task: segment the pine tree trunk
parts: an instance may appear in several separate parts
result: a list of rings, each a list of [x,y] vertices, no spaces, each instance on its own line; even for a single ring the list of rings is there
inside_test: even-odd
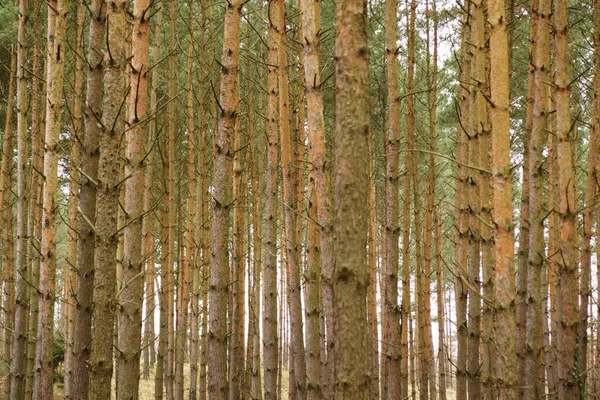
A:
[[[389,124],[385,148],[386,159],[385,200],[385,210],[386,228],[385,232],[386,250],[385,280],[386,284],[385,306],[387,314],[387,323],[384,328],[387,332],[387,364],[385,374],[388,399],[394,399],[399,398],[401,385],[400,374],[400,332],[399,327],[401,310],[397,303],[398,293],[398,274],[399,268],[398,241],[400,229],[399,222],[399,159],[400,137],[400,100],[397,37],[397,29],[398,21],[397,14],[398,0],[385,0],[385,52],[388,92]]]
[[[29,290],[29,269],[26,258],[27,208],[27,142],[28,114],[27,80],[25,73],[27,58],[27,23],[28,13],[27,0],[19,0],[17,51],[17,68],[16,72],[17,86],[17,101],[16,105],[17,115],[17,221],[16,265],[16,299],[14,341],[12,356],[11,375],[11,398],[21,399],[25,397],[26,364],[28,320],[30,295]]]
[[[48,2],[48,45],[46,113],[47,119],[45,137],[44,170],[44,177],[41,258],[41,282],[39,300],[38,339],[35,366],[34,386],[33,397],[37,399],[53,399],[53,357],[54,309],[56,269],[56,225],[59,145],[62,109],[63,83],[64,72],[66,20],[68,5],[66,0]]]
[[[367,57],[368,53],[367,34],[367,2],[362,0],[344,0],[337,3],[336,18],[336,74],[335,173],[334,195],[335,203],[334,243],[335,249],[333,285],[334,299],[335,368],[334,397],[346,399],[365,399],[369,398],[368,335],[366,301],[368,282],[368,271],[367,258],[369,158],[368,154]]]
[[[547,86],[542,82],[547,82],[548,78],[549,54],[549,30],[550,2],[546,0],[539,0],[539,18],[537,34],[534,67],[535,90],[531,137],[529,149],[530,215],[530,227],[528,263],[527,306],[526,373],[524,396],[525,400],[538,399],[543,391],[543,385],[539,382],[541,363],[541,355],[543,347],[542,336],[541,273],[543,267],[544,247],[543,224],[544,211],[543,194],[543,149],[546,143],[547,135],[547,114],[549,107]]]
[[[72,112],[72,122],[71,127],[73,134],[71,141],[69,194],[68,207],[68,226],[66,266],[68,272],[64,279],[65,295],[65,305],[67,312],[67,329],[65,333],[65,359],[64,366],[65,370],[64,381],[64,386],[69,388],[73,373],[73,351],[75,327],[76,295],[77,291],[76,280],[77,273],[76,269],[77,257],[77,227],[79,196],[79,181],[80,175],[78,169],[81,164],[81,146],[83,135],[83,107],[84,59],[74,54],[74,78]],[[75,16],[75,52],[80,55],[84,53],[84,37],[85,9],[84,4],[80,2],[77,6]]]
[[[436,276],[437,308],[438,330],[438,369],[439,387],[438,385],[439,400],[447,400],[447,388],[449,381],[447,377],[446,357],[450,354],[446,346],[445,314],[445,298],[444,281],[445,277],[442,256],[442,243],[443,239],[442,234],[443,220],[440,219],[440,214],[437,206],[434,209],[434,239],[435,243],[434,247],[434,251],[436,262]],[[433,31],[437,32],[436,27]]]
[[[221,61],[222,69],[220,99],[221,112],[216,140],[214,164],[212,218],[211,264],[209,304],[208,369],[208,389],[211,399],[226,399],[228,394],[226,342],[227,342],[227,310],[229,258],[228,251],[230,212],[233,200],[231,193],[231,175],[233,150],[232,138],[238,112],[238,80],[240,37],[241,4],[238,0],[227,5],[224,24],[223,52]]]
[[[107,62],[104,74],[104,91],[102,123],[102,135],[100,139],[100,157],[99,161],[96,229],[96,241],[94,267],[94,283],[92,319],[94,323],[92,327],[92,345],[89,364],[90,372],[90,381],[89,396],[91,400],[109,399],[111,392],[111,381],[113,370],[113,345],[115,309],[114,302],[116,287],[116,271],[115,264],[118,241],[117,233],[117,221],[119,194],[119,152],[118,150],[123,128],[121,106],[126,101],[123,80],[126,63],[125,51],[126,23],[126,1],[115,1],[107,10]]]
[[[79,240],[77,254],[77,301],[73,350],[73,377],[69,386],[65,387],[65,394],[67,398],[76,400],[87,399],[89,388],[89,375],[88,364],[91,348],[92,301],[94,286],[94,270],[96,231],[95,227],[96,219],[96,196],[98,188],[99,147],[102,129],[97,120],[102,119],[103,89],[103,76],[104,68],[102,55],[104,50],[106,29],[106,8],[104,0],[94,0],[91,5],[91,12],[87,61],[89,65],[87,80],[86,105],[84,116],[85,127],[84,131],[81,166],[82,176],[80,188],[78,228]]]
[[[268,48],[268,96],[267,159],[265,205],[265,232],[264,236],[265,246],[265,263],[263,277],[263,343],[264,365],[264,400],[277,399],[278,353],[278,341],[277,294],[277,222],[278,214],[277,210],[278,176],[278,154],[279,134],[278,130],[277,71],[278,43],[276,27],[274,23],[278,15],[279,2],[275,0],[270,0],[269,5]]]
[[[529,38],[529,66],[527,96],[528,101],[526,115],[525,128],[523,134],[523,161],[522,172],[520,222],[519,229],[519,242],[517,276],[517,300],[516,309],[518,370],[519,391],[522,395],[525,389],[526,367],[526,344],[527,292],[528,270],[530,223],[530,195],[529,168],[530,162],[529,149],[533,118],[533,109],[535,93],[535,71],[534,67],[538,24],[538,0],[532,0]]]
[[[3,352],[3,364],[1,372],[3,377],[9,377],[11,364],[14,329],[14,257],[8,257],[14,252],[13,245],[12,213],[12,200],[6,210],[6,217],[4,217],[4,206],[6,198],[12,187],[13,139],[13,112],[14,108],[12,100],[15,95],[15,79],[17,60],[14,44],[11,48],[11,60],[5,124],[2,148],[2,156],[0,168],[0,226],[4,227],[0,232],[0,239],[4,244],[6,255],[0,266],[3,267],[2,279],[4,284],[3,309],[3,328],[2,337],[4,341]],[[3,391],[6,397],[10,397],[10,382],[4,382]]]
[[[469,49],[469,39],[471,19],[469,14],[471,7],[469,2],[463,15],[461,41],[459,81],[463,83],[458,88],[458,123],[456,156],[458,164],[457,169],[457,179],[455,195],[455,206],[456,210],[455,219],[456,231],[454,259],[455,264],[454,281],[456,309],[457,343],[456,376],[456,400],[467,400],[467,351],[468,341],[467,318],[467,287],[461,278],[466,276],[468,244],[468,210],[467,195],[469,180],[468,176],[469,172],[464,165],[467,161],[467,143],[468,135],[466,129],[468,125],[468,118],[470,111],[468,80],[471,74],[471,57]]]
[[[125,218],[124,239],[123,278],[118,319],[117,386],[117,398],[134,398],[138,395],[139,387],[143,292],[142,220],[144,205],[144,169],[147,104],[149,36],[149,0],[135,0],[133,10],[132,55],[129,72],[129,91],[127,99],[127,129],[125,135],[125,178],[125,195],[124,208]]]
[[[512,216],[512,194],[509,121],[509,90],[510,84],[509,75],[507,21],[505,14],[505,0],[488,1],[488,16],[490,24],[490,44],[491,68],[490,81],[492,106],[491,111],[491,124],[492,176],[493,187],[492,198],[492,218],[495,223],[494,236],[494,256],[495,262],[494,281],[494,298],[496,306],[493,339],[498,350],[494,357],[494,373],[498,380],[498,398],[502,400],[517,399],[518,389],[516,343],[517,339],[515,305],[516,289],[515,284],[514,239]]]
[[[369,153],[371,157],[369,169],[369,199],[368,208],[369,212],[368,223],[368,253],[369,279],[369,286],[367,298],[368,322],[369,326],[370,358],[370,398],[375,400],[379,399],[380,393],[379,387],[380,383],[379,340],[378,328],[377,305],[377,230],[378,226],[377,217],[377,208],[375,174],[375,159],[373,137],[369,139]]]
[[[404,195],[403,214],[403,221],[404,227],[402,240],[403,246],[402,269],[402,291],[401,314],[401,368],[400,372],[401,388],[401,398],[406,398],[408,394],[409,370],[409,337],[407,328],[410,315],[410,235],[411,219],[410,215],[411,207],[411,185],[414,192],[415,190],[413,177],[414,161],[413,151],[408,151],[405,155]],[[414,145],[414,77],[415,61],[414,52],[416,8],[416,0],[411,0],[408,16],[408,36],[407,85],[407,107],[406,148],[413,149]],[[389,243],[385,245],[389,256]],[[395,398],[390,392],[388,397]],[[388,310],[387,317],[389,321],[390,315]]]
[[[576,358],[577,331],[578,317],[577,309],[578,305],[578,292],[577,277],[578,271],[577,248],[577,207],[573,184],[573,148],[575,141],[576,130],[571,129],[570,106],[570,88],[568,36],[567,30],[568,24],[568,13],[567,4],[563,2],[558,2],[555,7],[554,17],[556,52],[555,95],[556,105],[556,136],[558,140],[557,158],[559,167],[558,174],[559,186],[560,246],[558,250],[561,256],[557,258],[557,265],[559,273],[558,317],[561,328],[560,337],[560,354],[561,366],[559,370],[559,398],[570,398],[574,399],[580,397],[580,370]],[[584,364],[580,366],[585,370]]]

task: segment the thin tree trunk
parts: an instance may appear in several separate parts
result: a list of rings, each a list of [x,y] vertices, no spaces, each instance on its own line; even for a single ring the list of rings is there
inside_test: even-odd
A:
[[[467,400],[467,350],[468,341],[467,318],[467,288],[462,279],[466,276],[468,241],[468,218],[467,193],[469,180],[468,176],[469,172],[464,165],[467,161],[467,141],[468,135],[466,131],[470,107],[468,81],[470,74],[471,66],[469,46],[469,39],[471,19],[470,20],[470,2],[464,12],[462,24],[459,82],[461,82],[458,91],[458,123],[456,157],[459,164],[456,169],[457,177],[455,196],[455,208],[456,242],[454,255],[455,269],[455,283],[454,281],[456,308],[457,342],[456,377],[456,400]]]
[[[41,259],[41,284],[39,298],[38,338],[35,367],[33,398],[38,399],[53,399],[53,355],[54,311],[56,268],[56,226],[59,148],[62,109],[61,105],[63,93],[64,61],[65,57],[64,50],[68,4],[66,0],[56,0],[48,3],[48,44],[46,113],[47,119],[45,136],[44,169],[44,176]]]
[[[27,341],[28,320],[30,296],[29,289],[29,269],[26,258],[27,208],[27,147],[28,111],[27,80],[25,73],[27,58],[27,23],[28,13],[27,0],[20,0],[18,18],[17,57],[17,101],[16,105],[17,115],[17,219],[16,268],[17,272],[16,279],[16,301],[14,339],[11,372],[11,398],[20,399],[25,397]]]
[[[369,199],[368,208],[369,212],[368,223],[368,253],[369,279],[369,287],[367,297],[368,322],[369,326],[370,358],[370,398],[375,400],[379,399],[380,393],[379,387],[380,381],[379,342],[377,308],[377,230],[378,226],[377,217],[377,208],[375,174],[375,166],[374,141],[372,135],[369,139],[369,154],[371,158],[369,166]]]
[[[114,2],[107,10],[107,33],[108,37],[107,50],[107,63],[104,75],[104,91],[102,123],[102,135],[100,141],[100,157],[99,162],[96,231],[96,242],[94,266],[94,277],[92,343],[89,365],[90,377],[89,400],[110,398],[113,368],[114,310],[114,302],[116,287],[116,277],[115,260],[118,242],[117,231],[117,220],[119,196],[119,171],[118,152],[123,126],[120,122],[122,110],[126,95],[123,83],[126,61],[125,39],[127,35],[126,13],[126,2],[120,0]]]
[[[550,2],[546,0],[539,0],[539,19],[536,40],[536,46],[534,66],[535,91],[531,138],[529,148],[530,214],[530,229],[528,263],[527,306],[526,373],[524,396],[525,400],[540,398],[544,386],[539,382],[541,363],[541,356],[543,348],[542,334],[541,273],[543,267],[544,249],[543,222],[544,214],[543,191],[543,149],[546,143],[547,133],[547,114],[549,107],[547,86],[542,82],[547,82],[548,78],[549,54],[549,30]]]
[[[284,0],[279,0],[277,20],[278,48],[279,108],[279,119],[281,150],[281,160],[283,184],[285,235],[285,244],[287,259],[287,278],[289,302],[290,329],[290,349],[293,356],[294,364],[288,371],[294,375],[296,387],[292,386],[290,381],[290,391],[295,391],[297,400],[304,400],[306,396],[306,368],[304,352],[300,288],[298,244],[296,240],[296,221],[294,200],[297,177],[292,158],[293,152],[292,146],[294,142],[290,138],[289,115],[289,103],[285,24],[285,4]]]
[[[278,182],[277,178],[279,134],[278,130],[277,71],[278,43],[276,27],[274,23],[278,15],[279,2],[275,0],[269,0],[268,50],[268,96],[267,159],[265,205],[265,233],[264,237],[265,245],[265,262],[263,280],[263,343],[264,365],[264,400],[277,399],[278,353],[277,282],[277,204]]]
[[[78,169],[81,163],[81,146],[83,135],[83,107],[84,59],[80,55],[84,54],[84,39],[85,7],[83,3],[79,2],[76,8],[75,19],[75,27],[74,78],[72,113],[71,111],[72,121],[71,127],[72,131],[69,176],[68,227],[66,262],[67,273],[64,279],[64,285],[66,294],[64,303],[67,311],[67,327],[65,337],[64,387],[69,386],[73,373],[73,351],[75,327],[76,294],[77,290],[76,284],[77,236],[77,227],[79,196],[79,179],[80,175]],[[30,232],[33,224],[31,220],[30,227]]]
[[[533,119],[533,109],[535,94],[535,70],[534,65],[537,48],[536,42],[538,25],[538,0],[532,0],[529,38],[529,64],[527,98],[528,100],[526,115],[525,128],[523,134],[523,155],[520,220],[517,277],[517,295],[516,312],[517,334],[517,346],[519,393],[524,395],[526,372],[526,343],[527,295],[528,269],[530,225],[530,187],[529,176],[530,156],[529,150]]]
[[[446,344],[445,315],[446,315],[444,307],[445,302],[444,295],[444,269],[442,257],[442,243],[443,239],[442,234],[443,220],[440,219],[440,214],[437,207],[434,208],[434,239],[435,243],[434,247],[434,251],[436,262],[436,281],[437,303],[438,335],[438,369],[439,387],[438,385],[439,400],[447,400],[447,385],[448,387],[446,360],[447,354],[451,354],[447,349]],[[433,31],[437,32],[436,27]]]
[[[240,37],[241,3],[237,0],[227,5],[224,24],[223,50],[221,63],[222,67],[220,98],[221,112],[216,140],[216,152],[214,160],[213,196],[212,215],[211,268],[209,304],[208,371],[208,388],[211,399],[224,399],[228,396],[226,343],[227,341],[227,323],[226,319],[227,305],[229,258],[228,251],[230,210],[232,205],[231,184],[232,155],[233,157],[232,138],[238,111],[238,80]]]
[[[398,60],[397,31],[398,20],[397,16],[398,0],[385,0],[385,52],[388,92],[389,120],[389,129],[385,143],[386,165],[385,193],[386,243],[386,254],[385,277],[386,287],[385,306],[387,314],[387,323],[384,328],[387,332],[387,351],[385,355],[387,360],[384,383],[387,387],[388,400],[400,398],[401,389],[400,369],[400,331],[399,327],[401,310],[398,304],[398,290],[399,252],[398,241],[400,231],[399,218],[399,159],[400,137],[400,88]]]
[[[2,151],[2,156],[0,170],[0,226],[5,227],[5,231],[0,230],[0,237],[4,244],[6,256],[2,263],[4,267],[2,276],[4,284],[3,309],[3,337],[4,341],[3,354],[2,376],[9,378],[10,374],[14,328],[14,257],[8,257],[14,254],[13,244],[12,205],[12,200],[6,210],[6,217],[4,217],[4,206],[7,192],[9,194],[12,187],[13,139],[13,99],[15,95],[15,77],[17,65],[17,57],[14,44],[11,48],[11,62],[5,124]],[[10,395],[10,382],[4,382],[4,393],[7,399]]]
[[[400,372],[401,388],[401,398],[407,398],[409,385],[409,339],[407,327],[410,315],[410,233],[411,219],[410,215],[411,207],[411,185],[414,192],[416,188],[412,176],[414,165],[413,152],[408,151],[405,155],[404,195],[403,214],[403,220],[404,228],[402,240],[403,246],[402,273],[401,331],[401,368]],[[407,108],[406,147],[411,150],[414,146],[414,81],[415,59],[414,43],[415,39],[416,0],[411,0],[408,16],[408,34],[407,91],[409,95],[407,99]],[[388,310],[387,319],[390,315]],[[391,244],[386,244],[386,248]]]

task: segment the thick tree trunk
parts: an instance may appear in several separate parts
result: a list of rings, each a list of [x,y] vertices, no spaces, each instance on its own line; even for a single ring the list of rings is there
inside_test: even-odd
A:
[[[209,306],[208,367],[208,389],[211,399],[227,399],[228,392],[226,343],[227,339],[227,310],[229,258],[228,252],[230,211],[232,204],[231,176],[233,152],[232,139],[238,112],[238,80],[240,37],[241,3],[237,0],[227,5],[224,23],[223,51],[221,61],[222,69],[220,97],[221,112],[215,146],[213,188],[212,219],[211,262]]]
[[[147,104],[149,36],[149,0],[135,0],[133,10],[132,56],[129,71],[129,91],[127,101],[127,129],[125,135],[126,154],[125,159],[125,197],[124,206],[125,218],[124,239],[123,278],[118,319],[117,385],[117,397],[125,399],[138,397],[139,388],[143,291],[142,221],[144,206],[144,169]]]
[[[578,312],[578,294],[577,225],[577,206],[573,183],[573,149],[577,129],[571,129],[570,106],[570,86],[569,64],[570,58],[568,44],[568,11],[566,2],[560,2],[555,5],[554,19],[556,51],[555,91],[554,95],[556,103],[556,135],[558,139],[557,158],[558,163],[560,234],[560,245],[558,249],[561,255],[557,259],[557,265],[559,273],[558,317],[561,328],[560,339],[559,398],[574,399],[580,397],[580,371],[576,357]],[[586,367],[584,363],[581,367],[585,371]]]
[[[367,36],[367,2],[362,0],[344,0],[337,3],[336,18],[336,74],[335,173],[334,196],[335,200],[334,235],[335,248],[333,285],[334,299],[334,332],[336,339],[334,397],[346,399],[369,399],[368,339],[366,300],[368,284],[368,274],[367,255],[369,159],[368,152],[367,57],[368,53]]]
[[[507,22],[505,14],[505,0],[493,0],[488,2],[488,16],[490,24],[490,33],[491,69],[490,80],[492,108],[491,106],[491,124],[492,176],[493,187],[492,198],[492,218],[495,223],[494,236],[494,255],[495,261],[494,282],[494,298],[496,306],[493,339],[498,350],[494,358],[494,373],[498,380],[498,398],[502,400],[517,399],[518,392],[516,340],[517,335],[516,328],[515,299],[516,295],[514,255],[514,238],[512,216],[512,194],[509,122],[509,90],[510,86],[509,75]]]
[[[97,120],[102,120],[103,88],[103,74],[104,68],[102,55],[104,50],[106,29],[106,8],[104,0],[94,0],[91,5],[91,16],[90,20],[88,54],[87,60],[89,67],[87,78],[86,106],[84,115],[85,129],[83,140],[81,168],[82,176],[80,188],[78,228],[79,239],[77,255],[77,301],[73,350],[73,378],[68,382],[72,385],[65,387],[65,396],[70,399],[78,400],[87,399],[89,388],[89,373],[88,364],[91,348],[92,301],[94,286],[94,267],[96,232],[95,228],[96,218],[96,196],[98,188],[98,179],[99,147],[102,128]]]
[[[117,230],[117,221],[119,194],[119,151],[118,151],[124,125],[119,121],[123,118],[121,105],[126,101],[123,80],[126,65],[125,48],[125,40],[127,36],[126,11],[126,2],[121,0],[113,2],[107,9],[107,33],[108,37],[106,67],[104,75],[104,91],[102,123],[102,135],[100,141],[100,152],[98,180],[95,259],[94,260],[94,275],[92,345],[89,364],[90,378],[89,399],[108,399],[111,394],[111,381],[113,370],[113,345],[116,285],[116,252],[118,243]]]

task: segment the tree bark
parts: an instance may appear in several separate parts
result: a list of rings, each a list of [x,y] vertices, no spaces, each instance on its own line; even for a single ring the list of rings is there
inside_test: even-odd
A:
[[[539,19],[536,40],[536,46],[534,67],[535,90],[531,138],[529,149],[530,214],[530,227],[528,263],[527,306],[526,372],[524,399],[538,399],[543,391],[543,386],[540,381],[541,355],[543,347],[542,336],[541,273],[543,267],[544,249],[543,222],[544,213],[543,192],[543,149],[546,143],[547,135],[547,114],[549,110],[548,93],[547,86],[542,82],[547,82],[548,78],[549,58],[549,32],[550,2],[546,0],[540,0],[538,12]]]
[[[106,66],[104,73],[104,92],[98,180],[96,231],[96,240],[94,266],[94,275],[92,345],[89,363],[90,374],[89,399],[108,399],[111,394],[111,380],[113,372],[113,348],[116,286],[116,254],[118,242],[117,229],[117,222],[119,195],[119,144],[124,127],[122,123],[122,107],[126,99],[123,79],[126,63],[125,39],[127,35],[126,16],[126,1],[120,0],[107,5],[107,43]]]
[[[73,350],[73,378],[69,381],[70,385],[65,387],[65,397],[76,400],[87,399],[89,388],[89,373],[88,364],[91,348],[92,301],[94,288],[94,270],[96,231],[96,198],[98,187],[99,148],[102,128],[98,121],[102,120],[104,62],[102,55],[104,51],[106,28],[106,6],[104,0],[94,0],[91,5],[91,12],[87,61],[89,65],[87,80],[86,105],[84,115],[84,131],[81,166],[82,176],[80,185],[78,229],[79,238],[77,254],[77,301]]]
[[[337,3],[336,18],[336,85],[335,160],[334,172],[335,224],[334,244],[335,248],[333,286],[334,299],[335,368],[334,397],[348,399],[369,399],[369,382],[366,304],[368,280],[367,250],[369,161],[368,150],[367,57],[368,53],[367,34],[367,2],[362,0],[344,0]]]
[[[26,365],[28,320],[30,295],[29,290],[29,269],[26,258],[27,208],[27,152],[28,109],[27,80],[25,73],[27,58],[27,23],[28,13],[27,0],[19,0],[17,50],[17,101],[16,105],[17,115],[17,222],[16,258],[15,263],[17,272],[16,279],[16,297],[14,343],[13,348],[11,371],[11,398],[21,399],[25,396]]]
[[[510,155],[509,92],[510,84],[509,75],[507,23],[504,0],[493,0],[488,2],[488,16],[490,24],[490,46],[491,66],[490,81],[492,106],[491,111],[491,148],[493,156],[492,161],[492,218],[494,222],[494,255],[495,261],[494,282],[494,298],[496,306],[493,338],[499,351],[495,353],[494,371],[498,384],[498,398],[502,400],[516,399],[518,394],[516,339],[517,335],[516,326],[515,301],[516,296],[514,254],[514,240],[512,214],[512,183]]]
[[[124,206],[125,218],[124,239],[123,278],[118,319],[117,385],[117,397],[121,399],[137,398],[139,390],[143,291],[142,223],[144,204],[144,182],[145,134],[147,118],[149,31],[149,0],[135,0],[133,8],[132,57],[130,62],[127,104],[127,129],[125,133],[125,195]]]
[[[220,98],[219,102],[221,110],[215,148],[214,163],[212,219],[211,264],[209,302],[208,365],[208,389],[211,399],[226,399],[228,392],[226,343],[227,341],[227,310],[229,258],[228,252],[230,211],[232,204],[231,174],[233,153],[232,142],[238,111],[238,81],[241,10],[242,4],[237,0],[227,4],[224,24]]]

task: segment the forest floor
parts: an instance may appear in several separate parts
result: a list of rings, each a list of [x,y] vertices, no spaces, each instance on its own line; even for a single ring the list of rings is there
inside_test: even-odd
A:
[[[153,366],[150,371],[150,376],[147,380],[140,378],[140,400],[154,400],[154,384],[155,370]],[[189,389],[190,365],[185,363],[184,368],[184,398],[189,398]],[[62,383],[56,383],[54,386],[54,400],[62,400],[64,397],[64,388]],[[285,369],[282,374],[282,398],[287,398],[288,388],[288,373]],[[115,391],[114,387],[115,383],[113,373],[113,400]]]

